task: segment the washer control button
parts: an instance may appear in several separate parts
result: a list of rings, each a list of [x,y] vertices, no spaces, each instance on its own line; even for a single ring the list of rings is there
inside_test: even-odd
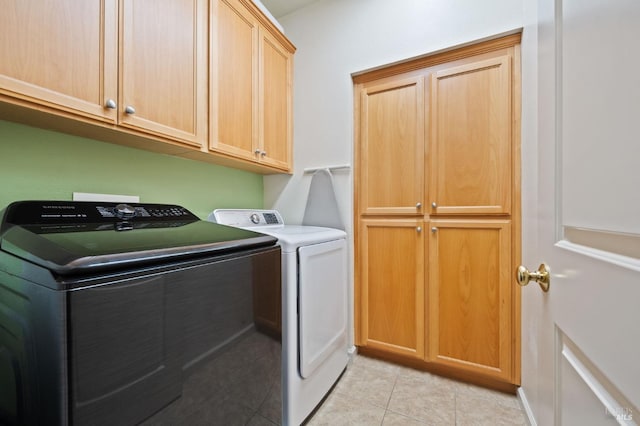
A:
[[[115,206],[114,212],[117,218],[124,219],[128,219],[132,218],[137,215],[136,214],[136,210],[131,206],[127,204],[119,204]]]
[[[250,217],[251,222],[255,224],[259,224],[260,222],[260,218],[258,214],[257,213],[253,213]]]

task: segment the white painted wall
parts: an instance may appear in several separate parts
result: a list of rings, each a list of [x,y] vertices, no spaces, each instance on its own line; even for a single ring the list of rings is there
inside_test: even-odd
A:
[[[353,163],[353,88],[351,74],[360,71],[498,34],[523,26],[523,0],[320,0],[304,8],[278,19],[285,29],[286,35],[297,47],[294,64],[294,176],[273,175],[264,178],[264,203],[266,208],[276,208],[283,214],[285,221],[291,224],[299,224],[302,220],[311,177],[303,175],[303,168],[336,164]],[[352,172],[335,172],[334,178],[338,200],[347,231],[352,238],[353,213]]]

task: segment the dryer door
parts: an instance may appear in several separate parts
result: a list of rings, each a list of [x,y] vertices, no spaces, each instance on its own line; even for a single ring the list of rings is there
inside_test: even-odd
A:
[[[299,310],[298,320],[299,340],[299,372],[302,378],[307,378],[335,351],[347,351],[347,266],[346,239],[331,241],[298,248],[299,276],[298,280]]]

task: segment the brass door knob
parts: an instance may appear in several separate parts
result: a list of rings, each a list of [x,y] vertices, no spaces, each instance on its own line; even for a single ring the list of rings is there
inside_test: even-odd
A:
[[[538,270],[534,272],[530,272],[527,268],[521,265],[518,268],[516,272],[516,277],[517,281],[520,286],[525,286],[531,281],[536,281],[544,292],[548,292],[550,287],[550,271],[547,265],[543,263],[539,266]]]

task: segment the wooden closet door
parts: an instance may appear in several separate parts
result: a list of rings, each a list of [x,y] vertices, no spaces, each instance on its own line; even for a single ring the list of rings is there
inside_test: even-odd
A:
[[[503,56],[444,69],[431,74],[431,157],[430,214],[507,214],[511,213],[512,167],[512,131],[511,56]]]
[[[481,220],[477,221],[435,220],[431,222],[428,302],[429,340],[428,360],[441,364],[505,380],[512,379],[512,310],[511,223],[507,220]]]
[[[360,231],[361,243],[358,248],[360,271],[359,323],[357,341],[359,345],[420,359],[424,359],[424,272],[425,246],[422,228],[424,224],[422,220],[410,219],[387,219],[385,220],[362,220]]]
[[[388,82],[365,86],[361,92],[360,131],[361,142],[359,152],[360,174],[359,182],[360,214],[422,214],[425,154],[424,131],[424,76],[400,77]]]
[[[513,273],[520,256],[520,63],[519,34],[506,36],[422,57],[355,75],[355,167],[355,258],[356,342],[362,352],[503,390],[513,391],[519,382],[520,310],[519,287],[514,288]],[[424,247],[420,248],[409,228],[423,226]],[[413,335],[421,328],[425,335],[412,341]],[[418,362],[420,347],[424,348],[424,358]]]

